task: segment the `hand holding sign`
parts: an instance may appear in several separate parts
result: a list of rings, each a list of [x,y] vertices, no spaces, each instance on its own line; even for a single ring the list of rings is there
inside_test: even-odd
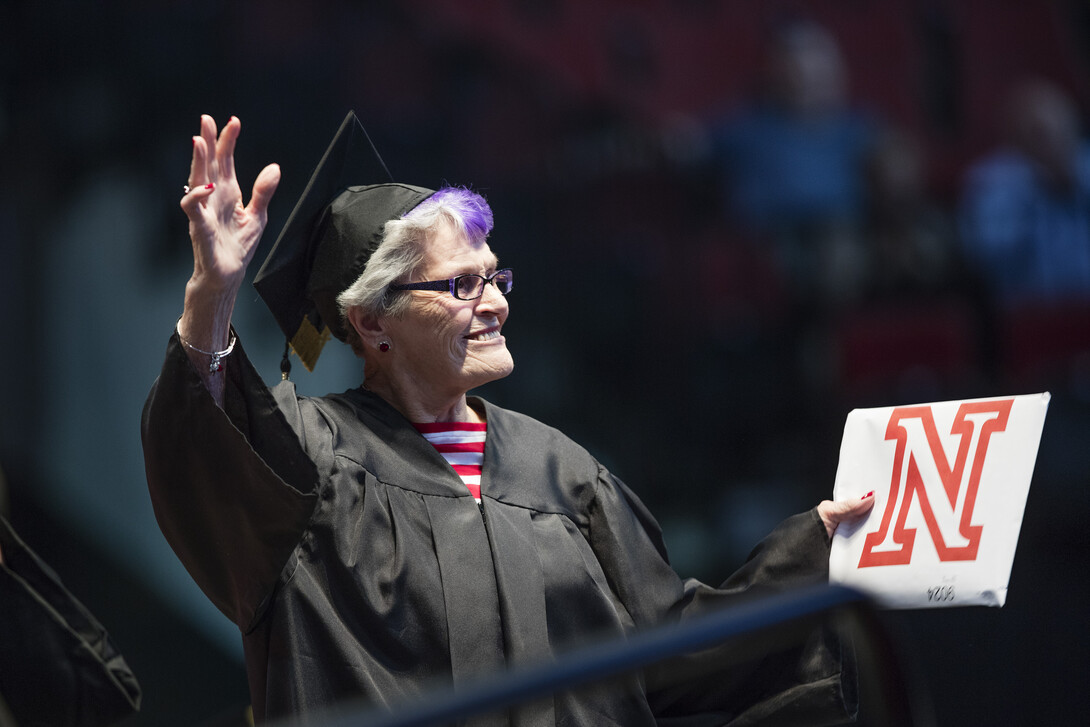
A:
[[[838,527],[843,523],[847,525],[853,523],[863,517],[874,504],[873,498],[874,492],[873,490],[857,500],[823,501],[817,506],[817,511],[827,531],[828,537],[832,538]]]
[[[836,501],[858,498],[874,489],[875,506],[866,519],[837,528],[830,556],[830,580],[862,589],[888,607],[907,608],[965,605],[1003,605],[1049,397],[1046,393],[997,399],[947,402],[924,405],[851,411],[847,419],[834,492]]]

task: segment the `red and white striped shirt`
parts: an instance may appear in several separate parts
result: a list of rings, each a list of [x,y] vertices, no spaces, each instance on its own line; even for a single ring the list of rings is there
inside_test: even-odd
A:
[[[414,423],[414,427],[430,442],[460,476],[477,502],[481,502],[480,486],[487,426],[485,423],[447,422],[425,424]]]

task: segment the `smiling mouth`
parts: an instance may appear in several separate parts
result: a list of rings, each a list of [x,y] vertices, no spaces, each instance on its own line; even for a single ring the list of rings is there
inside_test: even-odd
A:
[[[493,328],[473,335],[467,336],[467,340],[474,341],[487,341],[500,338],[501,334],[498,328]]]

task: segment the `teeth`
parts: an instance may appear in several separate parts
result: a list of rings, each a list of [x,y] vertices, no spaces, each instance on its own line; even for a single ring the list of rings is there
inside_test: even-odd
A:
[[[498,330],[490,330],[482,333],[471,337],[472,340],[478,341],[482,341],[491,340],[500,337],[500,334]]]

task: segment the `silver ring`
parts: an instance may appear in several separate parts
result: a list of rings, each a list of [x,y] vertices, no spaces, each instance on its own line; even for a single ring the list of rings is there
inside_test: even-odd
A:
[[[184,185],[183,188],[183,194],[186,195],[191,191],[191,189],[188,185]]]

